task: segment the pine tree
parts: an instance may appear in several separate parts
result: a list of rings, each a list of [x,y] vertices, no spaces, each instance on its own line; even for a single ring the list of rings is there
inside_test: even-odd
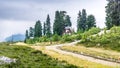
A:
[[[108,29],[110,29],[113,25],[112,20],[112,16],[111,18],[112,12],[114,7],[111,5],[115,2],[112,0],[107,0],[108,2],[107,6],[106,7],[106,22],[105,23]]]
[[[64,15],[64,12],[62,11],[58,12],[60,11],[56,11],[55,14],[55,18],[53,26],[53,33],[58,35],[62,35],[64,27],[64,17],[63,19]]]
[[[61,31],[61,35],[63,34],[65,27],[65,25],[66,21],[65,23],[66,13],[68,12],[64,11],[60,11],[60,21]]]
[[[80,10],[78,14],[77,25],[77,31],[85,32],[83,31],[87,30],[86,18],[87,14],[85,9],[82,10],[82,16]]]
[[[30,27],[29,30],[29,37],[34,37],[34,28]]]
[[[46,24],[46,36],[49,37],[51,36],[51,28],[50,19],[49,15],[47,15]]]
[[[43,35],[46,35],[46,23],[44,21],[43,28]]]
[[[26,38],[24,39],[29,39],[29,34],[27,29],[25,35]]]
[[[107,0],[108,2],[107,6],[106,7],[106,14],[107,18],[106,16],[106,22],[105,23],[108,29],[109,29],[113,26],[120,26],[120,1],[118,0]]]
[[[41,37],[42,35],[42,29],[41,22],[38,20],[35,25],[35,32],[34,37]]]
[[[72,25],[70,18],[70,16],[68,15],[66,15],[65,22],[65,26],[67,26],[71,27]]]
[[[81,27],[81,11],[79,11],[77,19],[77,32],[80,31]]]
[[[87,29],[86,26],[86,18],[87,14],[85,9],[82,10],[81,23],[81,30],[84,31]]]
[[[60,25],[59,24],[60,22],[59,17],[60,19],[59,11],[56,11],[55,14],[55,18],[53,26],[53,33],[56,34],[60,35],[59,29]]]
[[[87,18],[87,23],[86,21],[87,29],[88,30],[92,27],[96,27],[96,21],[94,15],[89,15]]]

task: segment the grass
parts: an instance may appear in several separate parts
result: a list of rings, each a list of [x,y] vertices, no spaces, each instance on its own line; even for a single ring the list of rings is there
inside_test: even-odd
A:
[[[95,48],[91,47],[87,47],[79,45],[77,46],[65,46],[61,47],[61,49],[73,52],[77,53],[91,56],[102,59],[111,59],[111,61],[114,61],[117,60],[115,61],[119,60],[120,56],[120,53],[115,51],[108,50],[100,49],[102,48],[97,48],[93,47]]]
[[[72,64],[79,67],[80,68],[112,68],[112,67],[100,64],[93,62],[92,62],[78,58],[71,55],[69,55],[61,54],[55,51],[51,50],[47,50],[43,47],[39,47],[41,48],[38,50],[42,50],[42,52],[54,58],[60,60],[58,61],[66,62],[70,64]]]
[[[22,42],[18,42],[12,45],[18,45],[22,46],[20,45],[27,46],[48,46],[53,45],[62,44],[59,42],[51,42],[53,43],[47,42],[42,42],[34,44],[27,44]]]
[[[33,45],[40,46],[48,46],[53,45],[60,44],[60,42],[51,42],[53,43],[49,42],[39,42],[41,43],[37,43]]]
[[[55,51],[50,50],[46,50],[45,47],[46,46],[28,46],[30,47],[36,49],[34,50],[39,50],[43,52],[43,53],[48,55],[55,59],[56,59],[62,62],[68,62],[66,63],[71,64],[79,67],[80,68],[114,68],[109,66],[103,65],[98,63],[92,62],[78,58],[71,55],[69,55],[61,54]],[[73,67],[72,66],[72,68],[73,68]]]
[[[61,42],[51,42],[53,43],[49,42],[39,42],[41,43],[29,44],[27,45],[36,46],[47,46],[54,45],[61,44]]]
[[[0,56],[4,56],[17,59],[16,63],[15,63],[0,65],[0,68],[68,68],[72,67],[76,68],[78,67],[69,64],[65,62],[61,62],[56,59],[52,58],[51,57],[47,55],[42,53],[41,51],[33,49],[29,47],[24,46],[10,45],[6,45],[2,44],[1,46],[0,44]]]

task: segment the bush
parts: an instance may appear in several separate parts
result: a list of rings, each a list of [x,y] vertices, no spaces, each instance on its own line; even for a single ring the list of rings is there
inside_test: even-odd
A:
[[[100,28],[92,27],[92,28],[85,32],[83,33],[88,36],[96,34],[100,32]]]
[[[35,43],[34,39],[27,39],[26,42],[28,44],[34,44]]]
[[[82,39],[81,43],[82,41],[82,43],[87,42],[89,42],[91,40],[91,36],[100,32],[100,28],[92,27],[92,28],[80,35]]]
[[[105,44],[110,43],[109,38],[108,40],[106,36],[102,36],[102,37],[99,41],[98,43]]]
[[[48,42],[49,40],[50,39],[46,36],[43,36],[39,38],[40,40],[40,42]]]
[[[56,34],[54,36],[53,34],[52,41],[59,41],[60,40],[60,36]]]
[[[82,38],[82,34],[79,33],[78,35],[77,33],[76,40],[80,40]]]
[[[120,27],[115,26],[111,28],[110,31],[112,33],[119,33],[120,35]]]
[[[71,36],[70,38],[70,35],[63,35],[61,41],[62,42],[72,42],[74,40]]]

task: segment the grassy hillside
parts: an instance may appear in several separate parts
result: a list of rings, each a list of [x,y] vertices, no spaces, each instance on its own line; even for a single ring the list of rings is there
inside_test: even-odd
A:
[[[55,59],[54,59],[47,55],[42,53],[41,51],[31,49],[31,48],[23,46],[12,46],[8,45],[0,44],[0,56],[7,56],[8,57],[17,59],[17,62],[15,63],[8,64],[0,65],[0,68],[68,68],[73,67],[71,68],[76,68],[78,67],[65,63],[67,62],[61,62]]]
[[[108,31],[106,31],[105,29],[104,34],[100,35],[98,34],[95,36],[85,35],[84,39],[83,37],[82,40],[80,43],[80,44],[84,44],[84,46],[91,47],[101,47],[106,49],[110,49],[118,51],[120,51],[120,27],[113,27]]]

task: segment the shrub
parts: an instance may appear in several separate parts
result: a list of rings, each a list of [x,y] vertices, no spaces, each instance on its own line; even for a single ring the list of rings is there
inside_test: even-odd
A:
[[[61,41],[62,42],[71,42],[75,39],[71,39],[73,38],[69,36],[71,35],[63,35]]]
[[[82,38],[82,34],[79,33],[78,35],[77,33],[76,40],[80,40]]]
[[[81,43],[82,41],[82,43],[87,42],[89,42],[91,40],[91,36],[100,32],[100,28],[92,27],[92,28],[80,35],[82,39]]]
[[[56,34],[54,36],[53,34],[52,40],[55,41],[59,41],[60,40],[60,36]]]
[[[92,27],[92,28],[85,32],[83,33],[88,36],[96,34],[100,32],[100,28]]]
[[[50,39],[46,36],[43,36],[39,38],[41,42],[48,42],[49,40]]]
[[[120,35],[120,27],[115,26],[111,28],[110,31],[112,33],[119,33]]]
[[[105,44],[110,43],[109,38],[108,40],[106,36],[102,36],[102,37],[99,41],[98,43]]]
[[[32,39],[27,39],[26,42],[28,44],[34,44],[36,42]]]

